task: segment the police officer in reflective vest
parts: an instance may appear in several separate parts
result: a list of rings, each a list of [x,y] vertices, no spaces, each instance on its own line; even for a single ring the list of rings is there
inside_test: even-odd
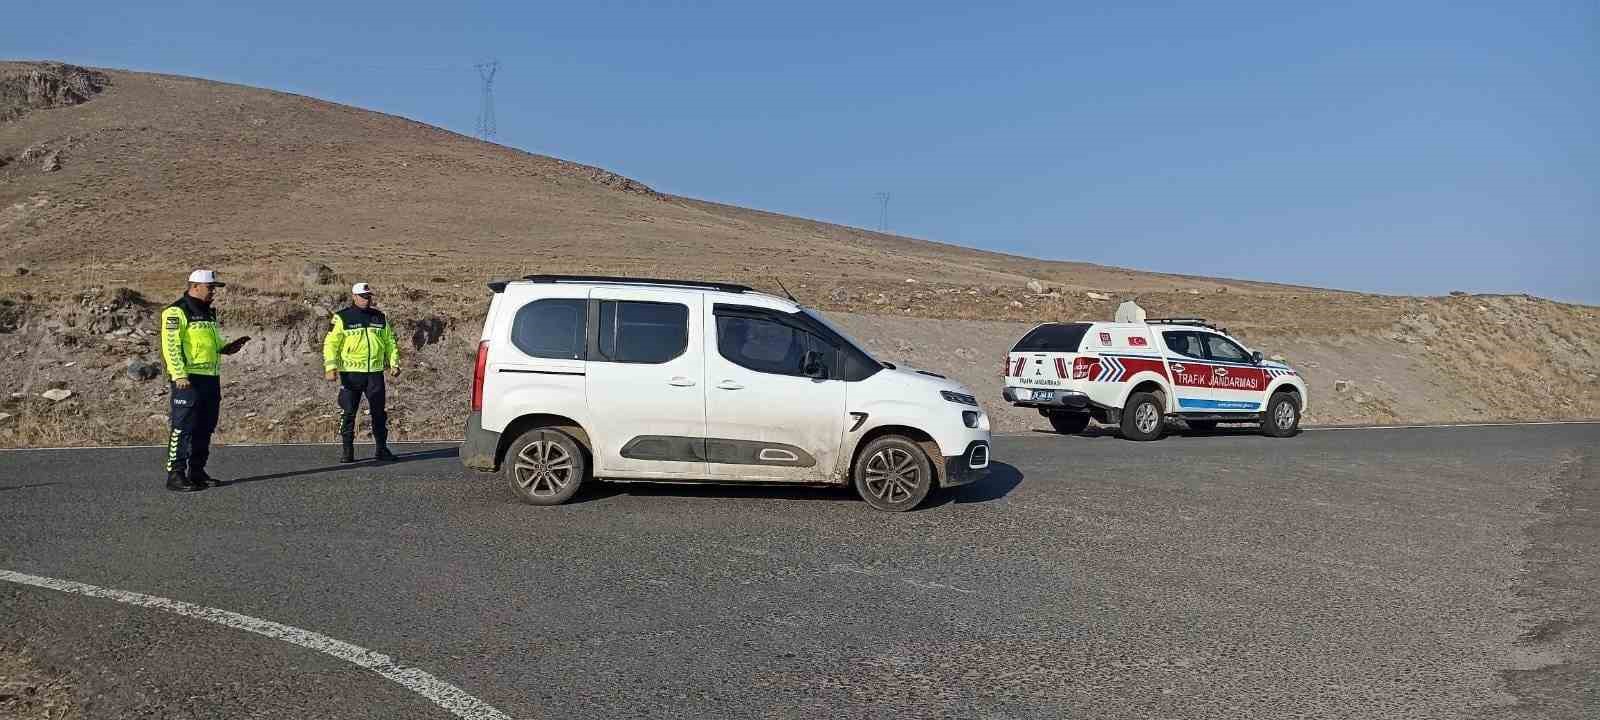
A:
[[[166,371],[170,379],[170,431],[167,462],[167,489],[179,492],[197,491],[220,483],[206,473],[211,436],[217,425],[220,407],[220,357],[236,353],[249,338],[244,336],[224,345],[213,306],[216,289],[225,286],[210,269],[199,269],[190,274],[185,294],[162,311],[160,318],[161,350]]]
[[[341,382],[338,400],[342,412],[340,430],[342,445],[341,463],[354,462],[354,426],[361,399],[365,395],[369,405],[373,437],[376,444],[375,460],[392,461],[397,459],[387,447],[387,430],[385,370],[396,376],[399,372],[399,353],[394,334],[384,314],[375,307],[372,288],[366,283],[356,283],[352,288],[352,305],[334,313],[331,320],[332,326],[324,341],[324,366],[326,380]]]

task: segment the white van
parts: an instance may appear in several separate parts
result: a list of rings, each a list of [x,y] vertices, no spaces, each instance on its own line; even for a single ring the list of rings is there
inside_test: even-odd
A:
[[[732,284],[614,277],[535,275],[519,281],[489,283],[493,293],[478,349],[462,458],[468,468],[502,471],[519,499],[542,506],[566,502],[590,478],[628,481],[849,484],[875,509],[899,512],[917,507],[933,489],[970,483],[988,474],[991,424],[970,390],[940,375],[879,362],[818,313],[794,302]]]
[[[1059,433],[1083,432],[1091,419],[1120,428],[1125,438],[1151,441],[1162,436],[1167,417],[1182,419],[1192,430],[1208,431],[1220,423],[1253,423],[1269,436],[1284,437],[1296,435],[1309,398],[1306,385],[1296,371],[1285,364],[1267,361],[1204,319],[1178,318],[1128,322],[1045,323],[1035,327],[1018,340],[1004,361],[1002,397],[1015,406],[1038,409]]]

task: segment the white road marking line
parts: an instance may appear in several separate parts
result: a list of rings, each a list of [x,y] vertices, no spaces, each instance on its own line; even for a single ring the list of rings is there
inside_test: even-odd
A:
[[[419,669],[399,665],[391,657],[324,635],[299,628],[228,611],[165,598],[59,579],[31,575],[0,569],[0,580],[86,596],[113,600],[121,603],[154,609],[190,617],[279,640],[320,652],[372,671],[424,697],[456,716],[470,720],[510,720],[509,716],[459,688]]]

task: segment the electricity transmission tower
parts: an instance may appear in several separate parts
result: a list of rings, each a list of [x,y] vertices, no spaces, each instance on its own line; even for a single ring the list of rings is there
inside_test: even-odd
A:
[[[887,232],[888,228],[888,208],[890,197],[890,193],[886,192],[875,193],[874,197],[879,201],[880,207],[878,230],[881,232]]]
[[[480,140],[492,141],[496,134],[496,125],[493,95],[493,81],[499,66],[498,59],[473,65],[479,74],[481,81],[480,103],[476,126],[476,133]]]

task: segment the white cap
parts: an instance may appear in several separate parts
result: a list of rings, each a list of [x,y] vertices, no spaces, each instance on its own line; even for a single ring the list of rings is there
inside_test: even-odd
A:
[[[218,287],[225,287],[226,283],[221,282],[216,279],[216,274],[213,270],[207,269],[196,269],[188,277],[188,283],[209,284]]]
[[[353,284],[351,291],[351,295],[361,295],[370,294],[373,292],[369,284],[364,282]]]

